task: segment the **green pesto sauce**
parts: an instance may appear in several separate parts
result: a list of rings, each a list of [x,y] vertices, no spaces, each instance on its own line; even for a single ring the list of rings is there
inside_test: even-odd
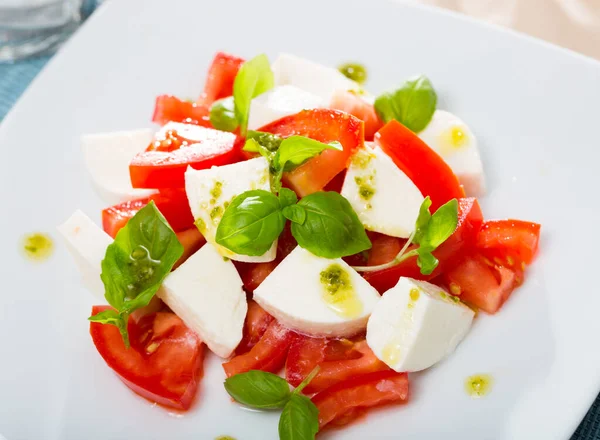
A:
[[[367,178],[356,176],[355,178],[355,182],[358,187],[359,196],[366,201],[370,200],[375,194],[375,188],[373,185],[374,176],[370,176]]]
[[[54,246],[52,239],[48,235],[41,233],[32,233],[23,237],[22,242],[22,248],[26,257],[34,261],[43,261],[49,258],[53,254]]]
[[[210,215],[209,213],[211,219],[214,220],[221,217],[223,214],[224,210],[222,206],[216,206],[210,211]]]
[[[201,234],[205,235],[207,227],[206,228],[206,224],[202,218],[198,218],[195,222],[195,224],[197,228]]]
[[[367,70],[365,66],[361,64],[349,62],[339,66],[338,69],[343,75],[352,80],[362,85],[367,79]]]
[[[247,134],[247,139],[252,139],[271,152],[274,152],[278,150],[280,146],[283,139],[276,135],[269,133],[250,130]]]
[[[352,288],[350,277],[348,273],[338,264],[332,264],[320,273],[320,280],[328,294],[333,296],[341,290],[346,290]]]
[[[210,191],[210,195],[214,198],[211,200],[211,204],[214,204],[213,200],[214,200],[218,199],[222,194],[222,189],[223,183],[220,181],[215,181],[213,187]]]
[[[364,148],[356,152],[352,157],[352,165],[360,169],[366,169],[373,158],[375,156]]]

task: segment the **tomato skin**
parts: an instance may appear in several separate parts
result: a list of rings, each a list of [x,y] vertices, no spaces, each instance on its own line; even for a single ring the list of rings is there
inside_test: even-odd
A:
[[[409,385],[407,373],[397,373],[389,369],[388,371],[380,371],[345,380],[315,395],[312,399],[319,412],[319,425],[321,429],[336,419],[345,423],[351,422],[352,416],[358,415],[360,410],[388,403],[407,401],[409,394]]]
[[[379,118],[375,110],[373,105],[363,99],[358,95],[350,91],[342,90],[337,90],[334,94],[331,101],[330,108],[339,110],[351,114],[364,122],[364,132],[365,140],[372,141],[375,134],[384,124]]]
[[[159,95],[156,99],[152,122],[156,123],[160,125],[164,125],[168,122],[180,122],[207,127],[212,127],[210,120],[210,110],[208,106],[183,100],[171,95]]]
[[[316,393],[347,379],[378,371],[390,370],[387,366],[376,357],[364,339],[357,342],[346,340],[307,337],[299,335],[291,345],[286,362],[286,379],[294,386],[298,386],[318,364],[320,370],[303,392],[307,394]]]
[[[139,153],[132,159],[129,169],[131,181],[134,188],[149,188],[153,189],[174,188],[184,188],[185,184],[184,174],[189,165],[195,169],[205,169],[237,162],[242,159],[240,153],[244,140],[231,133],[224,132],[204,127],[198,127],[194,131],[194,139],[190,139],[188,143],[172,151],[151,150]]]
[[[433,212],[442,205],[452,199],[465,197],[464,192],[456,176],[442,158],[422,141],[417,135],[397,121],[393,119],[375,134],[375,142],[391,157],[394,162],[412,181],[418,188],[424,196],[429,195],[432,202],[431,211]]]
[[[401,276],[409,277],[422,280],[431,280],[456,263],[473,245],[483,222],[483,216],[479,204],[475,198],[464,198],[458,200],[458,223],[456,231],[439,247],[433,253],[439,261],[438,267],[429,275],[422,275],[417,265],[416,258],[409,259],[400,264],[390,268],[374,272],[364,272],[363,277],[381,293],[386,291],[395,286]],[[369,259],[370,262],[383,260],[378,255],[372,254]],[[415,249],[415,244],[408,249]],[[392,252],[387,252],[388,257]]]
[[[136,393],[149,400],[165,406],[182,410],[188,410],[196,394],[198,384],[202,376],[202,366],[204,355],[204,346],[192,331],[173,313],[158,312],[144,316],[137,322],[130,318],[128,324],[131,345],[130,349],[126,349],[116,326],[90,322],[90,333],[98,351],[110,368],[114,370],[122,381]],[[111,308],[108,306],[93,306],[92,315]]]
[[[246,353],[252,349],[257,344],[264,334],[274,318],[253,300],[248,300],[248,309],[245,320],[243,336],[242,339],[235,352],[238,355]]]
[[[477,237],[477,248],[483,250],[491,249],[502,251],[516,259],[530,265],[538,249],[541,225],[536,223],[518,220],[508,220],[498,220],[486,221],[483,225]]]
[[[102,222],[104,231],[114,238],[120,229],[126,225],[128,221],[132,217],[152,200],[155,202],[157,208],[165,217],[169,224],[175,232],[180,232],[194,227],[194,220],[189,205],[185,191],[182,189],[164,189],[148,198],[129,201],[106,208],[102,212]]]
[[[326,143],[337,141],[343,145],[343,151],[331,150],[326,150],[319,155],[292,171],[284,174],[284,183],[292,189],[301,197],[323,189],[336,175],[346,168],[349,159],[354,150],[364,144],[364,123],[354,116],[337,110],[323,109],[314,109],[310,110],[304,110],[296,114],[284,117],[263,127],[259,131],[268,132],[284,137],[295,135],[305,136]]]
[[[222,52],[218,52],[215,56],[207,74],[204,90],[198,101],[203,104],[209,106],[215,101],[233,95],[233,84],[239,69],[245,60],[236,56]]]
[[[203,236],[195,226],[191,228],[180,232],[176,234],[179,241],[182,245],[184,249],[183,253],[179,260],[174,264],[173,269],[174,270],[182,264],[192,255],[202,247],[206,242],[205,238]]]
[[[260,370],[274,373],[280,370],[284,364],[290,344],[292,343],[296,336],[294,332],[284,327],[274,319],[269,325],[260,340],[253,346],[249,352],[235,356],[223,365],[227,377],[252,370]]]

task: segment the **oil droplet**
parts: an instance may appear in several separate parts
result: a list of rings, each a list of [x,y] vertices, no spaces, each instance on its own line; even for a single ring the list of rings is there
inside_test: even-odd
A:
[[[53,240],[45,233],[35,233],[25,235],[22,240],[22,248],[26,257],[33,261],[41,262],[47,260],[53,252],[54,248]]]
[[[444,147],[444,153],[449,154],[462,148],[467,146],[469,142],[469,139],[467,134],[463,127],[459,126],[451,127],[440,135],[441,139],[441,142]]]
[[[415,302],[419,299],[420,295],[419,289],[415,288],[413,288],[410,290],[409,297],[410,295],[410,300]]]
[[[214,439],[216,440],[237,440],[233,437],[229,436],[225,435],[226,436],[219,436]]]
[[[486,374],[476,374],[468,377],[465,381],[465,390],[471,397],[475,398],[479,398],[483,397],[488,394],[491,390],[493,383],[493,379],[490,375]]]
[[[382,351],[382,355],[384,362],[388,365],[393,365],[397,363],[400,359],[401,351],[400,344],[396,341],[392,341],[385,346]]]
[[[324,288],[323,299],[332,310],[337,314],[343,317],[353,318],[358,316],[362,313],[363,309],[362,303],[357,297],[351,282],[350,276],[346,270],[338,264],[332,264],[320,273],[320,281]]]

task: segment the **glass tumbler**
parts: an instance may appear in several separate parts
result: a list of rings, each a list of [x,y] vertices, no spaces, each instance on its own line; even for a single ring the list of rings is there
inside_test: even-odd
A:
[[[76,29],[82,20],[82,0],[0,0],[0,62],[9,62],[28,57],[53,49]]]

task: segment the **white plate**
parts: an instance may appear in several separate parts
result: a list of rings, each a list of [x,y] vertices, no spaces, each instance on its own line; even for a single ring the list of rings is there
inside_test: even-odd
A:
[[[379,410],[348,429],[323,435],[323,439],[403,438],[408,439],[565,439],[571,434],[600,389],[600,352],[598,348],[600,298],[594,266],[600,243],[598,232],[598,104],[600,100],[600,64],[541,42],[435,10],[388,2],[351,0],[286,2],[271,0],[224,2],[116,0],[105,4],[45,69],[0,126],[0,184],[3,208],[0,220],[3,289],[0,295],[0,432],[9,439],[209,439],[226,433],[242,440],[275,440],[277,415],[248,412],[231,403],[221,385],[224,375],[216,357],[209,358],[197,406],[182,418],[155,407],[130,392],[105,365],[89,340],[87,318],[94,298],[81,286],[76,267],[61,244],[51,261],[35,265],[20,256],[18,240],[23,234],[36,230],[51,231],[79,206],[98,220],[102,204],[94,193],[84,170],[78,139],[83,133],[148,126],[156,94],[171,93],[185,98],[198,96],[213,52],[222,49],[248,57],[264,51],[271,57],[283,50],[332,65],[349,60],[361,61],[369,67],[371,89],[376,93],[414,73],[427,73],[440,95],[440,107],[453,111],[467,121],[480,138],[491,193],[482,201],[488,218],[510,216],[543,223],[543,239],[540,254],[526,280],[497,316],[480,316],[467,339],[451,358],[424,374],[412,375],[412,396],[409,405]],[[464,377],[481,372],[490,373],[497,381],[490,396],[472,401],[463,390]]]

